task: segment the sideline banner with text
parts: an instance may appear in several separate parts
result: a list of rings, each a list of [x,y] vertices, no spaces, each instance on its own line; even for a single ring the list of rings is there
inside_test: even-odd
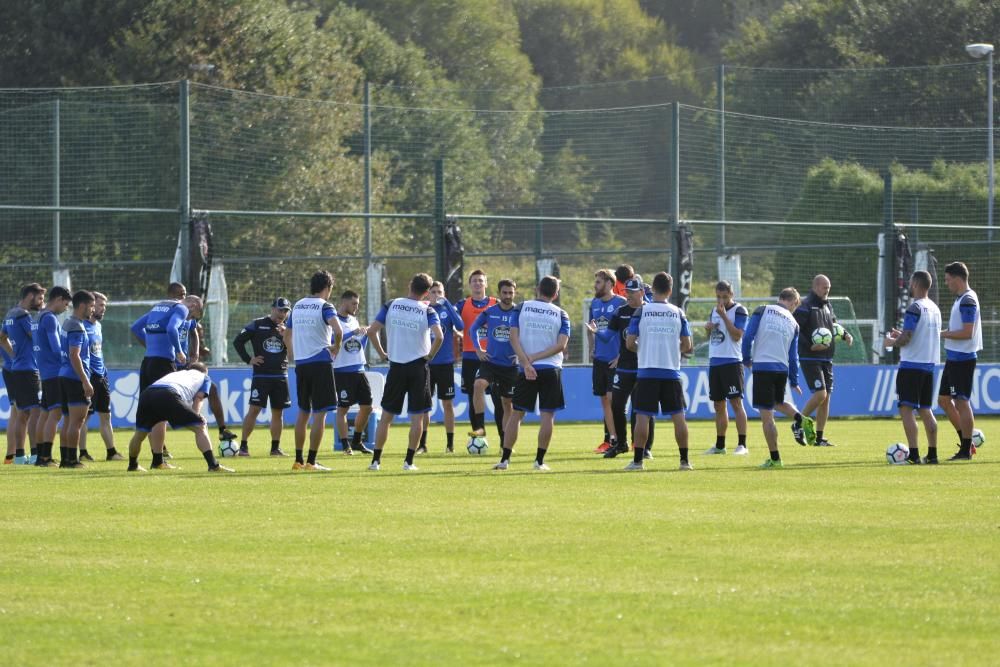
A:
[[[834,390],[831,403],[831,416],[891,416],[896,414],[895,366],[857,365],[842,365],[835,368]],[[563,370],[563,382],[567,408],[556,416],[558,421],[598,421],[601,417],[600,404],[591,392],[591,370],[587,367],[570,367]],[[229,428],[242,422],[250,400],[250,374],[248,370],[227,368],[209,371],[219,391]],[[114,427],[128,428],[134,425],[139,380],[138,371],[112,370],[109,377],[112,394],[112,415]],[[971,403],[976,414],[1000,414],[1000,364],[981,364],[976,370]],[[688,417],[692,419],[712,419],[714,414],[709,396],[708,367],[683,368],[683,385],[688,408]],[[376,408],[380,401],[384,385],[385,369],[378,368],[368,372]],[[455,415],[460,424],[456,431],[465,432],[460,423],[468,419],[469,398],[459,392],[455,400]],[[5,429],[10,413],[10,405],[6,388],[0,389],[0,429]],[[284,412],[283,419],[286,424],[293,425],[296,415],[294,368],[289,378],[293,407]],[[803,396],[790,391],[788,396],[801,407],[810,393],[802,378]],[[439,422],[442,417],[441,406],[435,398],[431,419]],[[258,423],[264,424],[270,421],[270,410],[265,408],[258,417]],[[747,372],[746,396],[752,396],[752,380]],[[487,395],[487,423],[491,421],[492,403]],[[748,413],[752,418],[758,414],[746,400]],[[461,378],[457,366],[454,378],[457,386]],[[205,413],[210,423],[215,423],[205,406]],[[397,421],[405,421],[407,416],[401,415]],[[935,375],[939,380],[941,370],[940,366]],[[91,417],[91,425],[96,425],[96,418]]]

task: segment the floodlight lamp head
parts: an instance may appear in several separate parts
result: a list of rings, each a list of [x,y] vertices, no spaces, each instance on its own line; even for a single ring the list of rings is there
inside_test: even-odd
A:
[[[994,52],[994,48],[993,44],[983,43],[974,43],[966,46],[965,49],[969,55],[975,58],[981,58],[991,54]]]

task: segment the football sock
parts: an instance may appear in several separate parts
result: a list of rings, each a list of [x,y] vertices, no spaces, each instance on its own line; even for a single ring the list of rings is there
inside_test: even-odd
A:
[[[909,454],[908,459],[913,460],[920,461],[919,447],[915,447],[910,449],[910,453]]]
[[[509,460],[512,452],[512,448],[503,448],[502,453],[501,462],[505,462]]]
[[[340,442],[342,450],[346,451],[352,448],[348,438],[340,438]]]
[[[960,441],[962,440],[963,436],[961,429],[956,429],[957,434]]]
[[[644,448],[634,447],[633,452],[633,457],[634,463],[641,464],[643,460],[644,452]]]
[[[68,448],[60,446],[60,462],[68,462],[69,458],[68,453]]]
[[[307,456],[307,464],[315,464],[318,452],[318,450],[313,450],[311,448]]]
[[[545,449],[538,448],[536,454],[536,461],[540,464],[544,463],[545,454],[547,450]]]
[[[972,443],[971,438],[962,438],[960,446],[960,453],[967,454],[971,452]]]
[[[746,441],[747,435],[745,434],[738,434],[738,445],[746,447]]]
[[[448,432],[450,433],[446,433],[446,438],[447,446],[449,449],[453,448],[454,438],[454,433],[452,432]]]
[[[381,458],[382,450],[377,448],[373,451],[373,456],[372,463],[379,463]]]
[[[770,452],[770,456],[771,460],[776,461],[780,461],[780,452],[777,450],[775,450]]]
[[[423,430],[420,437],[419,446],[421,447],[425,447],[426,445],[428,431],[427,430]]]
[[[484,429],[485,419],[485,414],[477,412],[472,412],[470,418],[470,423],[473,430],[480,430]]]
[[[604,438],[603,442],[611,443],[611,437],[609,431],[606,429],[604,433]]]
[[[937,457],[937,448],[935,447],[928,447],[927,456],[927,458],[932,459],[936,459]]]
[[[163,463],[163,453],[152,453],[152,464],[154,467]]]
[[[819,442],[823,440],[823,431],[821,430],[817,430],[816,433],[816,441]]]
[[[38,452],[38,448],[37,446],[34,446],[30,447],[30,452],[31,456],[37,456]]]
[[[115,447],[110,447],[112,448],[107,449],[106,454],[109,460],[113,457],[118,454],[118,453]]]
[[[82,460],[84,456],[89,456],[89,451],[85,448],[79,450],[79,456],[81,460]]]
[[[303,450],[298,448],[295,451],[295,462],[297,463],[304,464],[303,454]]]
[[[412,464],[414,459],[415,451],[414,449],[407,449],[405,459],[406,464]]]
[[[133,470],[131,471],[137,470],[138,466],[138,458],[129,456],[128,470]]]
[[[680,462],[684,462],[688,461],[688,448],[679,448],[680,458]]]
[[[207,464],[209,468],[215,468],[219,466],[219,464],[214,455],[213,451],[210,449],[202,453]]]
[[[271,443],[271,451],[274,451],[279,449],[279,445],[280,441],[278,440],[272,440]]]
[[[15,455],[19,457],[23,457],[25,454],[25,450],[22,448],[17,448],[15,452]]]
[[[717,436],[716,441],[715,447],[718,449],[725,449],[726,445],[725,441],[726,439],[724,435],[722,436]]]
[[[356,429],[352,436],[351,445],[353,447],[360,447],[362,438],[362,432]]]
[[[241,440],[240,443],[240,449],[244,451],[248,451],[248,441],[246,440]]]

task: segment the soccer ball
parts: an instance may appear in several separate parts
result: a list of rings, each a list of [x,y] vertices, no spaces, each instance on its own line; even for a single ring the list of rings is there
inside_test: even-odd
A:
[[[985,444],[986,440],[984,433],[978,429],[974,429],[971,436],[972,443],[977,449],[982,447]]]
[[[486,438],[481,436],[473,436],[466,445],[467,450],[470,455],[483,455],[488,448],[488,444]]]
[[[233,457],[237,456],[239,449],[239,444],[234,440],[224,440],[219,443],[219,452],[222,457]]]
[[[886,458],[888,463],[894,465],[903,465],[907,464],[910,451],[907,446],[901,443],[894,443],[889,446],[886,451]]]
[[[833,325],[832,333],[835,340],[843,340],[847,332],[843,326],[835,322]]]
[[[812,334],[811,338],[813,345],[825,345],[829,346],[833,340],[833,333],[828,329],[824,327],[816,329]]]

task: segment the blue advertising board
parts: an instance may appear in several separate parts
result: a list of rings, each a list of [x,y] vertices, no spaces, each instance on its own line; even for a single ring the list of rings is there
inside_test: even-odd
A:
[[[835,387],[831,404],[831,416],[891,416],[896,414],[895,378],[897,367],[870,365],[840,365],[835,368]],[[559,421],[598,421],[601,413],[598,399],[591,393],[591,370],[587,367],[564,368],[563,381],[567,408],[558,415]],[[250,375],[248,369],[211,369],[211,377],[218,388],[229,426],[241,423],[250,399]],[[138,395],[139,376],[137,371],[111,370],[109,378],[112,394],[112,414],[114,427],[133,427]],[[712,419],[714,415],[712,404],[709,398],[708,367],[693,366],[683,368],[682,380],[690,419]],[[981,364],[976,370],[971,403],[976,414],[1000,414],[1000,364]],[[385,368],[376,368],[368,372],[377,408],[384,384]],[[5,428],[10,414],[10,405],[6,388],[0,389],[0,429]],[[469,398],[459,393],[455,400],[455,415],[460,422],[468,418]],[[294,368],[290,380],[293,408],[284,411],[283,420],[290,426],[296,418]],[[806,399],[809,391],[802,381],[804,396],[792,392],[788,395],[801,406]],[[440,421],[443,415],[439,404],[435,399],[432,420]],[[258,423],[265,424],[270,421],[270,411],[266,409],[259,414]],[[492,403],[487,396],[487,421],[492,416]],[[747,396],[752,394],[752,381],[748,373]],[[748,413],[752,418],[757,414],[746,401]],[[459,384],[460,376],[456,366],[455,381]],[[214,422],[206,407],[206,418]],[[537,415],[529,415],[527,419],[535,419]],[[404,414],[399,420],[407,420]]]

